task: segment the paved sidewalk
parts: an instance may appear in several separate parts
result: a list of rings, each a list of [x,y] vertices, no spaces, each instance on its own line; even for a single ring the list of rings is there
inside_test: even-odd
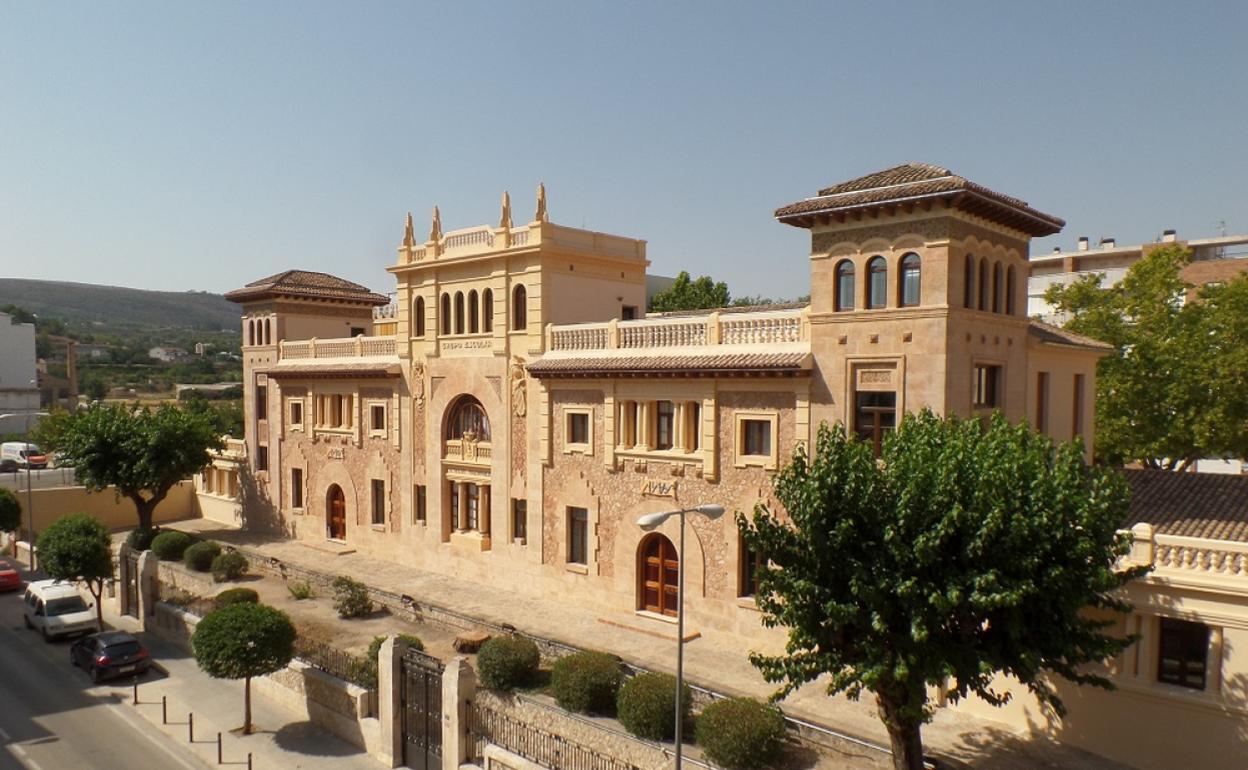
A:
[[[229,528],[209,520],[197,519],[166,525],[207,536],[313,571],[349,574],[377,588],[412,597],[475,618],[499,624],[510,624],[522,631],[578,647],[609,651],[640,667],[674,673],[674,632],[668,640],[603,621],[602,612],[516,593],[356,553],[331,556],[295,541]],[[1062,768],[1066,770],[1113,770],[1123,766],[1071,747],[1020,734],[1003,724],[981,720],[944,708],[924,730],[925,743],[933,750],[987,770],[1034,770],[1038,768]],[[729,694],[768,697],[774,690],[750,664],[740,638],[705,631],[703,636],[685,645],[685,673],[690,682]],[[869,696],[856,702],[842,696],[831,698],[815,683],[790,696],[782,705],[788,715],[886,746],[889,740]]]
[[[141,633],[137,619],[110,613],[106,606],[105,621],[114,627],[135,633],[150,650],[156,663],[168,672],[168,676],[150,675],[142,680],[138,689],[140,703],[136,707],[128,696],[123,706],[133,709],[156,728],[167,734],[207,766],[217,766],[217,732],[222,733],[223,767],[246,768],[248,752],[252,755],[252,767],[258,770],[377,770],[384,766],[360,749],[337,738],[284,707],[267,699],[253,688],[252,703],[254,733],[246,737],[231,731],[241,726],[244,702],[242,681],[216,680],[202,673],[190,654],[154,635]],[[193,712],[194,744],[188,741],[188,716]],[[168,723],[162,724],[162,695],[166,698]]]

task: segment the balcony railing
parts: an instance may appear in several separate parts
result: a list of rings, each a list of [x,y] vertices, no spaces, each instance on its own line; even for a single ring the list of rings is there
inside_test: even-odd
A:
[[[446,440],[444,447],[444,459],[453,461],[473,463],[490,464],[492,457],[492,448],[490,443],[481,441],[461,439]]]
[[[397,348],[395,338],[390,336],[376,337],[357,336],[349,338],[327,339],[316,339],[292,341],[283,340],[280,344],[280,356],[282,360],[362,357],[369,356],[397,356]]]
[[[661,317],[641,320],[549,326],[547,348],[551,351],[590,350],[633,350],[654,348],[693,347],[716,345],[771,345],[809,341],[807,309],[794,309],[732,313],[710,313],[704,316],[665,318]]]
[[[1153,567],[1155,575],[1172,579],[1199,577],[1221,578],[1236,581],[1248,581],[1248,543],[1152,533],[1152,527],[1146,524],[1137,524],[1132,530],[1134,542],[1129,561],[1136,564],[1147,564]]]

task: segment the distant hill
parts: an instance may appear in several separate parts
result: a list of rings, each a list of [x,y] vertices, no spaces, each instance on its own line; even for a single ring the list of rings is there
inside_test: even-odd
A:
[[[167,292],[57,281],[0,278],[0,307],[14,304],[41,316],[59,319],[71,327],[99,332],[125,334],[136,330],[162,328],[207,331],[238,330],[241,308],[220,295],[201,292]]]

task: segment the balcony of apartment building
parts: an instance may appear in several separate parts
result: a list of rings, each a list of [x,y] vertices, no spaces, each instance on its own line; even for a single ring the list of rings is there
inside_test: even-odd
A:
[[[270,376],[293,375],[304,373],[317,376],[332,375],[359,377],[380,376],[396,376],[402,373],[395,336],[358,336],[345,338],[294,340],[283,340],[278,343],[278,362],[266,370]]]

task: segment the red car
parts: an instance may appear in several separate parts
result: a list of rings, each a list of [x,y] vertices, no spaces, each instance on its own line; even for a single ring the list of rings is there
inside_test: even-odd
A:
[[[0,559],[0,591],[13,591],[22,589],[22,582],[19,573],[12,563]]]

